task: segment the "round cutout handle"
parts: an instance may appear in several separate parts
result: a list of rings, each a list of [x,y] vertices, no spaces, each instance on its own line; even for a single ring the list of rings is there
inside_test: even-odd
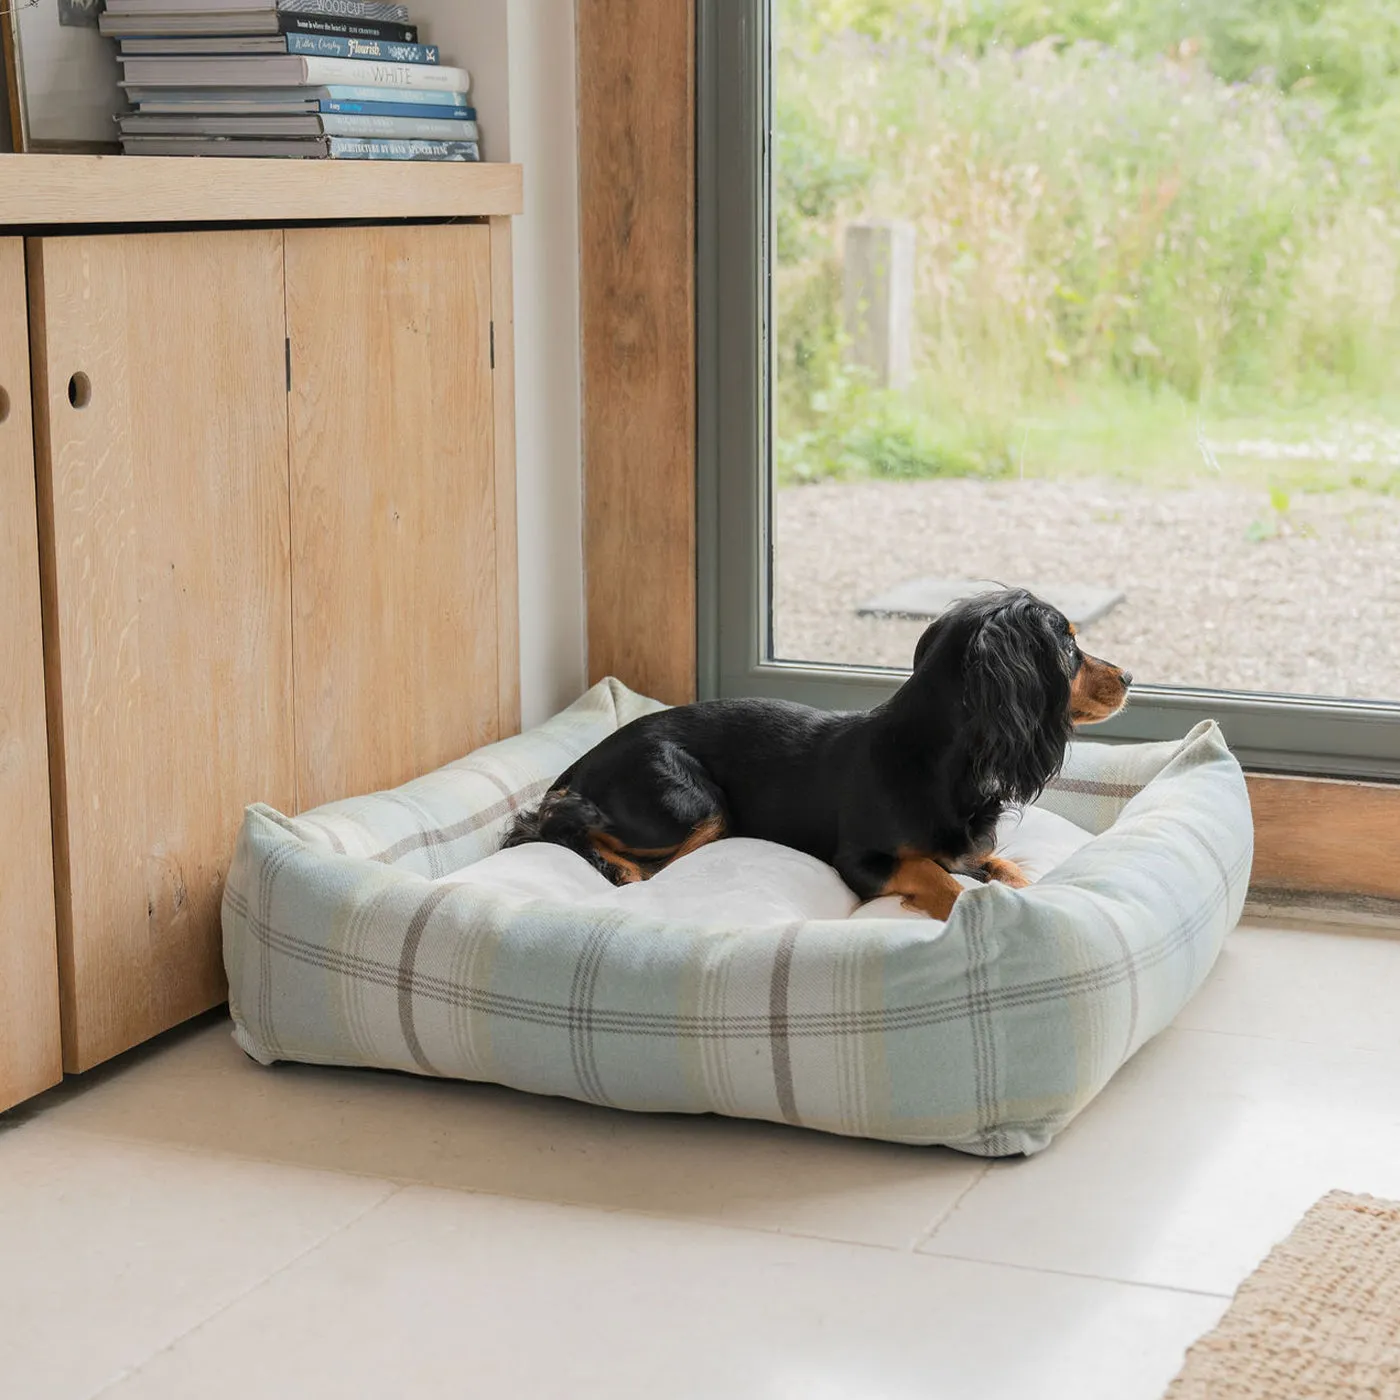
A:
[[[0,385],[0,424],[2,424],[9,418],[11,407],[11,402],[10,397],[6,389]]]
[[[90,403],[92,395],[92,386],[89,377],[83,371],[77,371],[70,378],[68,385],[68,400],[73,407],[79,409],[84,408]]]

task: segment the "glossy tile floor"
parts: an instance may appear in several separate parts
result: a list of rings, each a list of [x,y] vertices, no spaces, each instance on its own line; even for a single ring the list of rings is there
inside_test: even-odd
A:
[[[1190,1342],[1217,1322],[1234,1288],[1314,1200],[1333,1187],[1400,1198],[1400,939],[1250,927],[1236,931],[1211,981],[1173,1028],[1145,1049],[1053,1147],[1037,1159],[990,1164],[949,1153],[846,1141],[766,1125],[625,1115],[488,1088],[374,1073],[253,1065],[231,1043],[226,1022],[207,1019],[0,1119],[0,1394],[9,1400],[103,1395],[125,1400],[477,1397],[722,1397],[726,1400],[909,1400],[913,1397],[1156,1400]]]

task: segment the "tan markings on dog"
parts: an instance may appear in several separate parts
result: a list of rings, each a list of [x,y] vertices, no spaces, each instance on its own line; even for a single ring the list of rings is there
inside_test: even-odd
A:
[[[1122,669],[1084,653],[1081,664],[1071,686],[1071,718],[1077,723],[1095,723],[1109,718],[1123,707],[1127,697],[1127,687],[1122,681]]]
[[[897,864],[882,890],[881,895],[898,894],[906,908],[917,909],[937,919],[946,920],[963,888],[951,873],[930,856],[918,854],[906,850],[900,852]]]
[[[616,872],[614,883],[628,884],[641,882],[645,878],[638,864],[620,853],[614,840],[605,833],[591,832],[589,836],[589,842],[602,860]]]
[[[1031,883],[1022,870],[1014,861],[999,856],[989,856],[982,861],[981,865],[989,880],[1004,884],[1013,888],[1027,888]]]
[[[609,833],[595,830],[589,833],[590,839],[616,854],[632,857],[642,861],[668,860],[675,855],[679,849],[678,845],[654,848],[641,848],[627,846],[616,837]]]
[[[670,861],[677,860],[708,844],[723,838],[726,833],[725,821],[718,813],[697,823],[689,835],[676,850]]]
[[[717,814],[697,823],[685,840],[674,846],[655,848],[628,847],[610,833],[595,830],[589,833],[590,842],[601,857],[611,866],[623,873],[622,883],[633,883],[650,878],[668,865],[725,835],[724,819]]]

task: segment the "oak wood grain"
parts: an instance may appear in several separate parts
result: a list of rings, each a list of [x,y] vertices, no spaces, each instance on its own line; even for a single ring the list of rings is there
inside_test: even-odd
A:
[[[0,225],[100,224],[483,217],[521,212],[523,179],[518,165],[488,163],[295,161],[252,158],[182,158],[30,153],[0,155]]]
[[[612,673],[633,687],[672,703],[694,699],[696,684],[695,578],[694,27],[692,0],[577,0],[578,106],[587,116],[579,132],[585,556],[587,581],[588,668],[593,680]]]
[[[34,467],[25,307],[24,249],[18,238],[0,239],[0,399],[0,635],[0,885],[0,1112],[61,1079],[59,1008]]]
[[[83,1070],[223,1000],[218,910],[223,880],[245,804],[262,799],[289,810],[293,797],[288,497],[281,231],[241,231],[31,239],[30,288],[55,823],[60,974],[65,1067]]]
[[[1256,844],[1251,889],[1400,899],[1400,785],[1251,774],[1248,783],[1255,824]]]
[[[290,432],[298,801],[303,809],[349,795],[395,786],[500,736],[499,614],[494,425],[496,408],[489,355],[492,279],[491,232],[486,226],[421,226],[290,230],[286,234],[287,313],[291,350]]]
[[[521,722],[518,553],[516,495],[515,396],[513,272],[511,220],[503,216],[490,219],[492,321],[494,328],[494,431],[493,435],[497,588],[498,708],[498,731],[501,738],[519,732]]]

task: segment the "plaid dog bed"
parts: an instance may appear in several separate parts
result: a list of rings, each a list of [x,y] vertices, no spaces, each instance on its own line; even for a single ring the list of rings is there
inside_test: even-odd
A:
[[[1138,1048],[1167,1025],[1200,985],[1243,907],[1252,857],[1252,823],[1243,775],[1214,723],[1202,723],[1181,742],[1128,746],[1079,743],[1040,804],[1096,834],[1085,847],[1027,891],[991,884],[964,893],[948,922],[862,918],[746,929],[651,919],[632,911],[510,899],[480,887],[432,882],[496,851],[516,810],[538,799],[551,779],[609,732],[660,706],[607,679],[542,727],[483,749],[394,791],[327,805],[292,819],[260,804],[248,809],[223,900],[224,948],[235,1040],[254,1060],[373,1066],[505,1085],[632,1110],[718,1113],[992,1156],[1039,1152],[1070,1122]]]

